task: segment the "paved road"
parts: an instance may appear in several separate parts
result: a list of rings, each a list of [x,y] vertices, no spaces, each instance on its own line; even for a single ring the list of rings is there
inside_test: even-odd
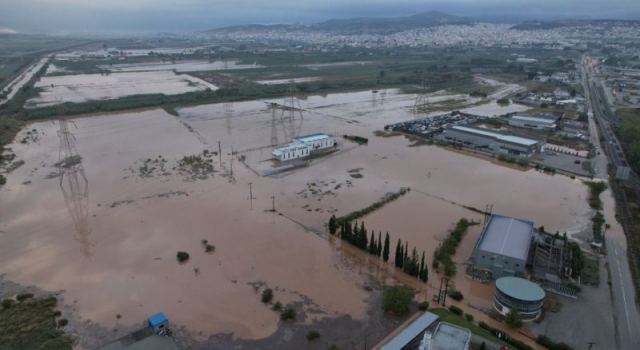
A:
[[[612,311],[616,328],[616,344],[618,349],[627,350],[640,349],[640,312],[635,301],[635,290],[632,281],[627,254],[618,241],[611,237],[606,237],[607,260],[611,277],[611,288],[613,307]],[[590,106],[589,121],[591,132],[592,142],[596,145],[600,144],[599,135],[603,136],[607,158],[604,151],[596,159],[596,176],[602,179],[607,179],[607,162],[610,161],[615,166],[627,165],[624,155],[618,152],[619,144],[609,123],[616,123],[615,117],[603,103],[601,93],[591,81],[593,73],[583,59],[583,65],[585,93]],[[639,183],[636,175],[632,173],[631,183]],[[600,129],[596,128],[595,119],[599,122]],[[598,349],[597,345],[593,348]]]
[[[0,105],[2,105],[11,99],[22,87],[28,83],[31,79],[46,63],[49,60],[50,56],[45,56],[35,63],[30,66],[26,69],[17,77],[3,89],[3,92],[9,91],[8,95],[4,99],[0,99]]]

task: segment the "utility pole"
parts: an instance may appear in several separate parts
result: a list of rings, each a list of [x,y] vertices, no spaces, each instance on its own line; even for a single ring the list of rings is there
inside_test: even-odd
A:
[[[597,344],[594,342],[589,342],[587,343],[588,347],[588,350],[591,350],[593,346],[593,345]]]
[[[250,197],[249,195],[250,202],[250,206],[251,210],[253,210],[252,199],[253,201],[252,188],[252,182],[250,182],[248,183],[249,187],[249,191]]]
[[[272,202],[272,212],[273,212],[277,211],[275,209],[275,195],[273,195],[271,196]]]
[[[222,164],[222,160],[221,147],[221,143],[222,142],[218,141],[218,149],[219,161],[220,165]]]

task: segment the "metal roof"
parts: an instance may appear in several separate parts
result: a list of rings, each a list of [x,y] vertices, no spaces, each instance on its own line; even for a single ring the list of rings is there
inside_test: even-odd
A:
[[[325,139],[330,138],[330,135],[323,133],[313,133],[311,134],[303,135],[293,138],[296,140],[303,142],[310,142]]]
[[[511,119],[538,123],[540,124],[544,124],[550,126],[554,126],[555,124],[555,120],[550,119],[531,116],[515,115],[511,117]]]
[[[424,331],[438,319],[438,316],[430,312],[426,312],[413,321],[398,334],[380,348],[380,350],[400,350]]]
[[[441,322],[434,333],[431,340],[431,350],[453,350],[468,349],[469,344],[471,337],[471,333],[468,329],[456,326],[445,322]]]
[[[467,127],[465,126],[455,125],[451,127],[451,129],[460,131],[489,137],[502,141],[527,146],[532,146],[538,144],[538,141],[517,136],[503,134],[491,131],[486,129]]]
[[[160,312],[157,313],[152,315],[148,317],[148,322],[151,326],[155,326],[167,321],[168,320],[164,313]]]
[[[296,142],[289,143],[280,147],[274,149],[272,152],[273,155],[277,155],[290,151],[295,151],[295,150],[308,148],[309,146],[303,143],[295,141]]]
[[[515,277],[503,277],[496,280],[496,289],[507,295],[522,301],[542,301],[545,297],[545,292],[540,286],[526,279]]]
[[[526,261],[527,259],[533,233],[534,223],[530,221],[494,214],[490,218],[488,223],[484,228],[479,239],[476,247],[483,251],[510,257]]]

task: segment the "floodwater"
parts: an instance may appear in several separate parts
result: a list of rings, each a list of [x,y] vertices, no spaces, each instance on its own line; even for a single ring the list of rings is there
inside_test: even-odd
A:
[[[105,74],[84,74],[43,77],[34,85],[42,90],[37,97],[27,100],[26,107],[42,107],[60,104],[68,102],[79,103],[96,100],[104,100],[133,95],[161,93],[167,95],[172,95],[208,89],[217,90],[217,87],[201,79],[188,75],[177,74],[171,71],[157,71],[153,72],[136,72]]]
[[[171,61],[161,62],[121,63],[123,64],[104,65],[100,67],[115,72],[140,72],[163,71],[190,72],[235,69],[247,69],[260,68],[264,66],[253,64],[239,64],[238,61],[217,61],[195,60],[194,60],[172,62]]]
[[[413,191],[365,218],[367,229],[391,233],[392,250],[398,237],[426,253],[429,262],[433,250],[459,217],[481,220],[479,216],[460,205],[482,208],[492,204],[495,212],[530,219],[552,231],[565,231],[588,222],[587,188],[578,180],[500,166],[483,159],[433,146],[409,147],[410,142],[402,137],[376,137],[372,133],[387,124],[416,117],[411,111],[415,97],[386,89],[374,95],[371,91],[313,96],[298,101],[302,114],[269,109],[266,102],[283,102],[276,100],[206,105],[178,109],[179,118],[158,110],[95,116],[69,121],[67,131],[56,121],[30,124],[42,134],[37,143],[10,145],[25,164],[8,175],[8,184],[0,189],[0,271],[10,280],[51,290],[64,290],[65,301],[75,301],[81,316],[107,326],[114,326],[117,314],[121,314],[120,324],[137,324],[149,314],[161,310],[167,313],[173,322],[200,336],[228,331],[240,338],[255,339],[270,336],[278,327],[278,315],[262,304],[254,286],[263,283],[275,289],[275,299],[285,303],[302,302],[308,321],[345,314],[365,320],[369,294],[363,287],[370,275],[388,284],[390,275],[405,278],[389,269],[363,268],[340,243],[326,237],[324,225],[332,214],[341,215],[367,206],[379,198],[404,186]],[[313,132],[324,132],[368,136],[369,144],[361,147],[340,138],[341,151],[315,161],[311,166],[271,177],[260,177],[252,170],[268,160],[273,144],[286,143],[294,136]],[[223,155],[211,157],[215,173],[195,180],[174,168],[182,156],[218,150],[218,141]],[[474,305],[486,307],[492,288],[462,279],[455,284]],[[461,264],[467,259],[480,228],[473,226],[454,259]],[[60,155],[80,154],[82,165],[62,170],[62,181],[54,164]],[[161,155],[166,161],[165,169],[155,169],[150,176],[141,176],[141,165]],[[187,251],[192,258],[182,266],[175,259],[176,251]],[[213,254],[204,253],[203,238],[217,247]],[[69,147],[63,136],[72,133],[75,144]],[[431,285],[438,284],[433,273]],[[232,148],[238,157],[229,156]],[[237,160],[243,155],[246,165]],[[274,207],[281,215],[269,212]]]

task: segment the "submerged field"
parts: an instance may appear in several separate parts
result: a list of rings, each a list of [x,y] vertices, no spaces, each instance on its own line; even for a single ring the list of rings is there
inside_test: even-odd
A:
[[[481,216],[463,206],[483,209],[490,203],[498,213],[532,220],[550,231],[580,231],[590,221],[586,187],[578,180],[507,167],[434,146],[408,147],[411,143],[402,137],[377,137],[372,134],[387,124],[416,117],[410,110],[415,98],[391,90],[372,95],[371,91],[311,96],[299,102],[304,114],[291,120],[268,108],[266,102],[283,102],[276,100],[206,105],[176,109],[176,117],[160,109],[100,115],[70,120],[66,129],[58,122],[35,122],[19,134],[16,141],[37,132],[27,143],[16,142],[10,146],[24,164],[9,174],[7,184],[0,189],[0,267],[8,280],[53,291],[62,289],[65,302],[74,302],[79,316],[108,328],[137,326],[149,314],[163,310],[175,325],[202,342],[212,334],[231,333],[239,340],[267,339],[284,326],[277,313],[260,301],[260,292],[267,287],[274,289],[274,299],[297,309],[297,322],[312,325],[321,320],[347,316],[364,325],[380,321],[371,311],[380,309],[375,297],[378,287],[398,279],[415,286],[431,297],[440,280],[433,271],[427,289],[420,283],[327,235],[325,225],[331,214],[342,215],[361,208],[402,187],[411,187],[411,192],[364,218],[368,229],[391,234],[392,249],[398,237],[430,255],[459,217],[480,220]],[[257,176],[256,170],[266,165],[273,145],[285,143],[295,135],[320,132],[367,136],[370,142],[364,147],[339,138],[341,151],[315,161],[308,167],[270,177]],[[480,230],[474,225],[453,259],[459,264],[456,284],[474,306],[487,307],[491,288],[463,279],[463,265]],[[181,265],[176,259],[177,251],[189,252],[190,259]],[[323,339],[332,340],[339,330],[323,330]],[[216,247],[207,253],[203,240]],[[74,146],[69,148],[68,133],[73,134]],[[365,336],[354,331],[353,340]],[[355,344],[338,338],[339,344]]]

